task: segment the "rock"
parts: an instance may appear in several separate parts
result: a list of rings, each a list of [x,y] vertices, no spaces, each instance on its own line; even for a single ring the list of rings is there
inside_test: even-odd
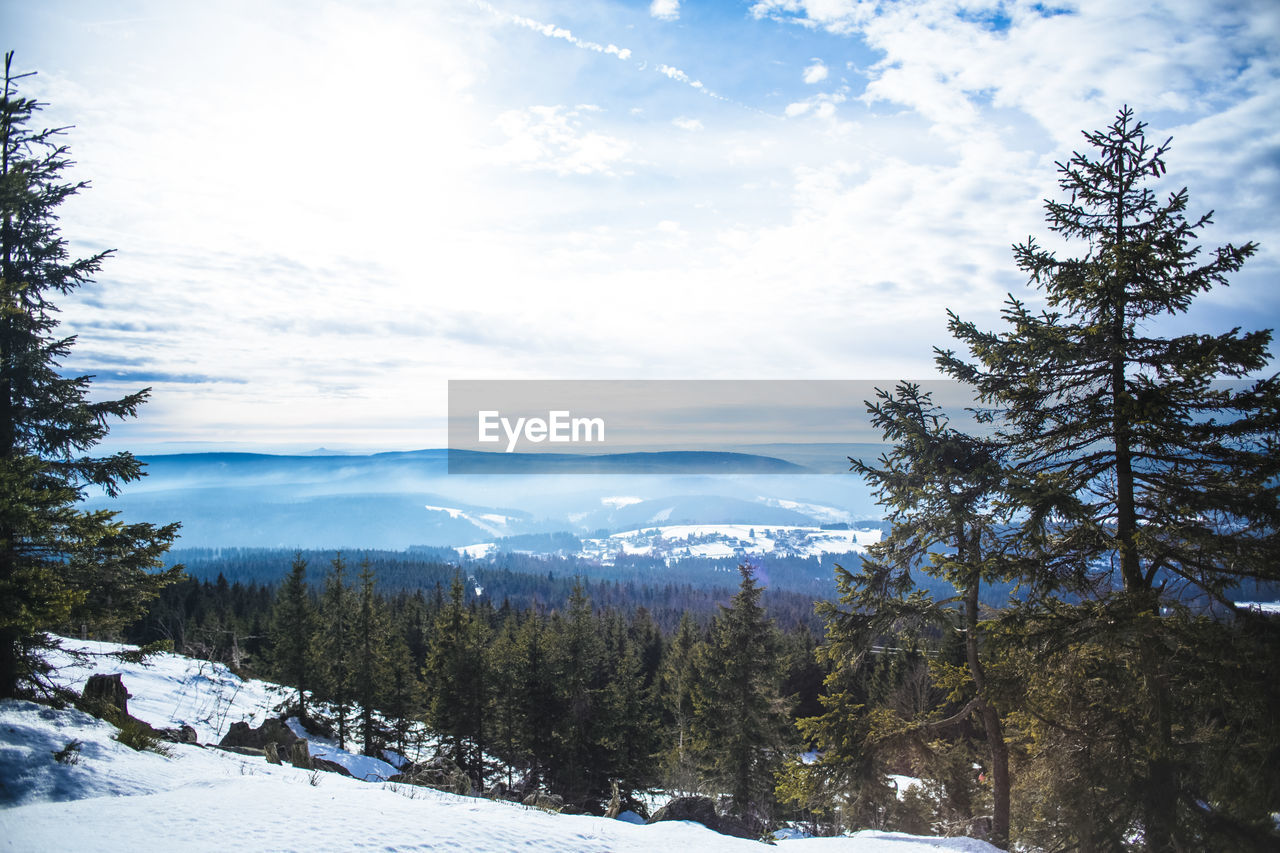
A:
[[[289,759],[291,764],[295,767],[303,769],[314,769],[313,764],[313,760],[310,755],[307,741],[300,739],[296,739],[290,746],[290,752]]]
[[[707,797],[695,796],[688,796],[674,798],[654,814],[646,823],[652,824],[663,821],[694,821],[714,830],[719,826],[719,819],[713,801]]]
[[[521,802],[525,805],[553,812],[560,812],[564,807],[564,800],[560,795],[539,791],[535,791],[524,798]]]
[[[506,784],[500,781],[493,783],[485,795],[487,799],[494,800],[506,799],[508,792]]]
[[[282,761],[278,752],[278,745],[274,742],[270,742],[265,745],[264,751],[265,757],[267,762],[276,765],[281,765]]]
[[[248,747],[263,751],[267,743],[276,742],[280,748],[291,748],[295,742],[302,741],[286,725],[277,719],[269,719],[257,728],[251,728],[248,723],[242,721],[233,723],[226,736],[219,742],[219,746],[228,747]]]
[[[352,773],[345,767],[339,763],[318,757],[311,757],[311,762],[315,769],[327,772],[333,772],[345,776],[352,777]]]
[[[739,818],[730,814],[721,814],[718,818],[717,826],[710,827],[721,834],[748,839],[755,839],[759,837],[759,833],[753,832],[746,822]]]
[[[717,812],[715,803],[707,797],[692,796],[676,798],[660,809],[646,822],[650,824],[666,820],[690,820],[701,824],[721,834],[744,838],[755,838],[759,836],[742,820],[735,816]]]
[[[470,795],[472,791],[471,779],[461,768],[447,758],[439,756],[424,764],[410,764],[405,766],[401,772],[390,777],[387,781],[425,786],[452,793],[464,795]]]
[[[157,730],[160,737],[169,742],[179,743],[198,744],[198,734],[194,728],[188,725],[183,725],[177,728],[166,728]]]
[[[130,695],[123,685],[121,673],[113,674],[94,674],[89,677],[82,694],[83,702],[88,706],[104,711],[109,708],[117,709],[122,716],[128,717],[127,701]],[[96,712],[94,716],[102,716]]]

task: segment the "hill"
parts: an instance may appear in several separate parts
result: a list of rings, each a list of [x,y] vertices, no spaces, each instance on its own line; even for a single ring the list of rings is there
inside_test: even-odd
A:
[[[157,846],[185,850],[334,850],[376,847],[383,850],[556,851],[646,851],[680,849],[717,852],[765,850],[758,842],[722,836],[689,821],[641,825],[599,817],[558,815],[510,803],[454,795],[427,788],[386,783],[371,771],[368,781],[267,763],[260,759],[192,744],[172,744],[167,755],[135,751],[115,740],[115,727],[73,709],[59,710],[25,701],[5,701],[0,710],[0,849],[30,851],[81,849],[130,851]],[[266,682],[241,680],[221,666],[166,653],[149,664],[114,663],[108,668],[123,673],[133,714],[156,726],[193,725],[203,744],[221,735],[238,719],[260,721],[269,715],[279,688]],[[783,839],[778,846],[789,853],[917,853],[946,850],[988,853],[996,848],[972,839],[919,838],[895,833],[863,832],[840,839]],[[60,677],[66,685],[80,686],[92,669],[63,658]],[[98,653],[116,650],[112,645],[66,641],[69,645]],[[58,762],[53,755],[78,742],[75,761]],[[330,746],[312,741],[312,751],[341,759]]]

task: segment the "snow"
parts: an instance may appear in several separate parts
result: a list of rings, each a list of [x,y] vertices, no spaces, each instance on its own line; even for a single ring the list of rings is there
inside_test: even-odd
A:
[[[604,539],[585,539],[580,554],[584,557],[607,560],[620,554],[638,554],[656,556],[731,557],[744,555],[785,554],[800,556],[815,556],[863,552],[867,546],[880,540],[882,533],[879,529],[849,530],[827,530],[812,526],[743,524],[684,524],[648,527],[616,533]]]
[[[389,762],[373,757],[349,753],[338,748],[336,742],[308,732],[296,717],[290,717],[285,723],[294,734],[307,740],[311,756],[325,759],[339,764],[349,771],[354,778],[369,781],[384,781],[397,773],[398,769]]]
[[[267,763],[264,759],[191,744],[166,744],[169,755],[134,751],[114,740],[115,727],[73,709],[58,710],[24,701],[0,701],[0,851],[276,850],[303,851],[353,849],[507,851],[617,851],[692,850],[716,853],[763,850],[759,842],[722,836],[691,822],[638,823],[639,815],[625,814],[621,819],[553,814],[507,802],[457,796],[427,788],[352,778]],[[59,676],[66,684],[80,684],[91,670],[119,671],[130,694],[130,711],[154,724],[199,723],[202,743],[240,718],[260,722],[283,695],[282,688],[263,682],[241,680],[221,666],[172,655],[160,655],[151,665],[119,664],[112,667],[69,665],[62,654]],[[866,831],[842,838],[791,838],[778,843],[784,853],[917,853],[933,850],[991,853],[996,848],[970,839],[939,839]],[[391,766],[374,758],[349,755],[308,734],[313,748],[372,780]],[[75,763],[60,763],[52,756],[73,740],[81,744]],[[67,641],[100,652],[119,647]]]
[[[879,529],[827,530],[813,526],[742,524],[693,524],[663,525],[656,523],[666,520],[673,510],[669,508],[654,515],[649,525],[597,539],[583,539],[577,557],[610,564],[619,556],[652,556],[669,560],[682,557],[731,558],[749,555],[781,554],[806,557],[864,552],[867,546],[879,542],[883,532]],[[463,556],[478,559],[489,556],[497,550],[499,544],[490,542],[454,548]]]
[[[902,799],[904,794],[911,788],[920,788],[923,790],[923,781],[916,777],[894,774],[890,774],[888,778],[894,786],[898,799]]]
[[[1236,606],[1265,613],[1280,613],[1280,602],[1263,602],[1240,601],[1235,602]]]
[[[497,547],[496,543],[481,543],[473,545],[457,547],[455,550],[464,556],[475,559],[483,559],[496,551]]]

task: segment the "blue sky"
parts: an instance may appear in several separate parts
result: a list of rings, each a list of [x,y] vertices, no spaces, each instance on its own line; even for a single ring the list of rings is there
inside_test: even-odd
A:
[[[19,69],[39,71],[27,90],[49,103],[44,122],[69,125],[77,175],[94,186],[63,208],[63,231],[76,249],[117,248],[95,287],[64,303],[63,319],[80,340],[68,367],[98,374],[103,393],[155,386],[140,420],[115,429],[112,442],[143,452],[184,447],[406,449],[444,444],[447,379],[893,379],[932,377],[932,346],[946,346],[945,308],[994,329],[1005,293],[1036,299],[1013,266],[1009,245],[1033,234],[1044,241],[1042,199],[1057,195],[1055,165],[1127,102],[1160,138],[1174,136],[1166,188],[1190,187],[1192,211],[1218,210],[1205,246],[1256,239],[1263,249],[1240,275],[1167,330],[1276,327],[1280,183],[1280,6],[1272,2],[1062,2],[767,0],[757,3],[468,2],[67,2],[3,3],[4,32]]]

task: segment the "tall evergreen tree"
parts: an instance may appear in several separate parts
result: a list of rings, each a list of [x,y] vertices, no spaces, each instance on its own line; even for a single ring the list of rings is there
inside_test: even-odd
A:
[[[294,558],[290,572],[277,592],[272,621],[273,655],[275,673],[286,685],[294,687],[297,691],[299,714],[306,716],[306,690],[311,688],[316,669],[314,639],[316,628],[316,617],[306,580],[307,562],[298,551]]]
[[[1017,264],[1043,293],[1048,308],[1038,313],[1011,296],[1004,310],[1007,332],[987,333],[951,314],[950,329],[976,361],[940,350],[938,362],[946,373],[975,387],[984,401],[1000,411],[999,438],[1010,450],[1022,515],[1016,543],[1025,558],[1021,577],[1040,595],[1020,634],[1057,666],[1064,648],[1108,653],[1137,694],[1111,732],[1128,744],[1119,763],[1115,753],[1098,772],[1128,779],[1133,812],[1104,843],[1118,843],[1136,830],[1153,851],[1204,845],[1209,826],[1238,823],[1232,804],[1214,804],[1205,795],[1205,778],[1187,763],[1189,722],[1178,715],[1180,668],[1207,651],[1187,641],[1197,628],[1182,608],[1190,603],[1232,614],[1231,590],[1240,580],[1280,580],[1280,449],[1277,438],[1280,380],[1246,378],[1269,368],[1271,331],[1155,337],[1150,331],[1160,316],[1186,313],[1197,296],[1223,284],[1256,250],[1255,244],[1226,245],[1204,256],[1195,242],[1210,216],[1188,219],[1185,188],[1161,200],[1149,184],[1164,175],[1167,146],[1149,144],[1143,124],[1125,107],[1107,129],[1084,134],[1092,152],[1077,153],[1058,169],[1067,201],[1046,203],[1049,230],[1087,245],[1083,255],[1061,259],[1032,240],[1014,247]],[[1084,599],[1074,606],[1047,597],[1063,590]]]
[[[424,675],[429,696],[427,720],[432,729],[442,738],[454,762],[468,772],[477,788],[484,785],[484,754],[486,743],[488,698],[491,682],[489,677],[487,651],[490,629],[467,605],[462,575],[455,575],[451,584],[449,597],[437,616]]]
[[[686,611],[667,649],[661,672],[661,693],[663,698],[668,742],[663,762],[666,784],[675,790],[691,792],[699,788],[691,733],[694,716],[694,688],[698,679],[697,666],[701,636],[692,616]]]
[[[780,694],[781,658],[777,632],[761,604],[762,588],[756,585],[753,568],[742,564],[740,586],[729,607],[722,607],[712,628],[712,638],[700,662],[700,676],[694,690],[694,737],[705,763],[708,782],[731,795],[731,812],[755,828],[762,829],[769,823],[775,771],[781,766],[784,749],[788,744],[789,715],[787,705]]]
[[[553,786],[571,802],[586,804],[607,794],[608,788],[600,754],[600,717],[606,680],[602,636],[591,603],[581,583],[577,582],[572,589],[565,617],[553,620],[550,647],[552,668],[560,715],[555,728]]]
[[[18,82],[29,75],[12,73],[12,51],[5,56],[4,88],[0,103],[0,496],[0,698],[11,697],[42,671],[40,652],[51,644],[44,631],[57,627],[114,632],[140,617],[161,588],[180,577],[180,568],[155,573],[179,525],[123,524],[113,512],[75,509],[88,487],[115,495],[121,486],[142,476],[141,463],[128,452],[98,457],[86,454],[107,435],[110,420],[134,417],[150,391],[145,389],[118,399],[90,401],[91,376],[65,377],[58,367],[69,354],[75,338],[58,336],[54,298],[91,283],[109,252],[72,260],[58,230],[56,208],[88,184],[63,182],[62,174],[71,164],[57,129],[33,130],[28,126],[40,104],[18,94]]]
[[[914,594],[911,570],[917,567],[948,580],[958,591],[960,633],[965,639],[965,655],[973,699],[964,710],[979,717],[985,732],[994,797],[993,823],[990,840],[1002,849],[1008,846],[1010,822],[1009,759],[1002,720],[987,684],[983,628],[979,615],[980,585],[985,581],[1006,578],[1011,569],[1002,556],[999,535],[1008,519],[1003,494],[1005,480],[996,443],[952,430],[942,412],[916,384],[902,383],[892,394],[884,391],[868,406],[872,422],[892,445],[875,466],[851,459],[854,468],[868,480],[892,524],[891,533],[873,547],[860,575],[847,588],[841,600],[854,609],[846,614],[827,604],[823,609],[831,633],[854,632],[853,643],[867,647],[905,615],[945,622],[938,610],[941,603],[924,594]]]
[[[375,721],[375,712],[381,705],[385,694],[384,686],[389,676],[389,627],[386,620],[385,605],[375,592],[374,574],[370,561],[366,557],[361,563],[359,595],[352,626],[352,696],[359,709],[360,734],[363,754],[377,757],[381,755],[382,739]]]
[[[340,750],[345,749],[349,733],[353,688],[352,643],[353,639],[351,593],[345,579],[346,565],[343,555],[339,554],[332,559],[330,571],[326,579],[321,601],[321,629],[317,636],[317,655],[322,662],[320,682],[324,698],[333,706]]]

